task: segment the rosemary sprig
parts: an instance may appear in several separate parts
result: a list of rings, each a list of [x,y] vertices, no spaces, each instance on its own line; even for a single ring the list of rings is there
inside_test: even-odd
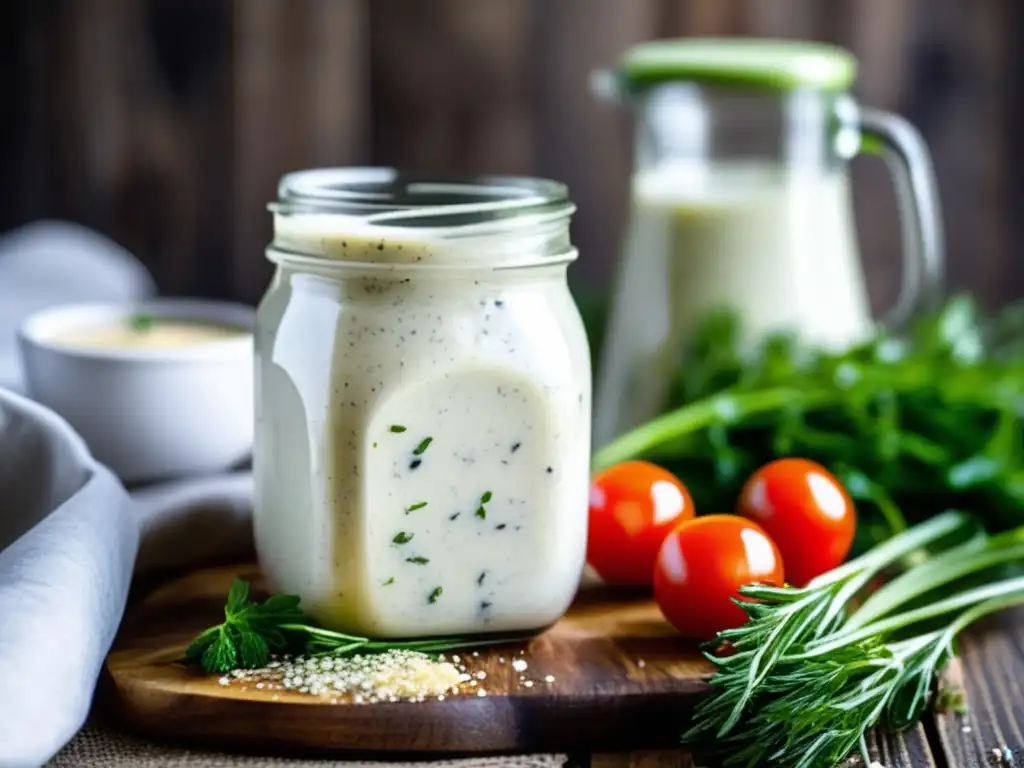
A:
[[[950,510],[906,532],[800,588],[753,585],[744,588],[743,595],[750,600],[739,603],[750,619],[743,625],[720,633],[712,645],[717,648],[725,644],[731,652],[727,654],[705,653],[719,668],[711,680],[716,693],[704,700],[696,710],[695,725],[685,737],[690,740],[712,737],[723,738],[738,724],[762,684],[784,655],[803,644],[837,630],[845,619],[848,603],[876,574],[897,560],[947,537],[970,529],[972,522],[968,516]]]
[[[1024,579],[1009,579],[987,590],[997,596],[984,599],[959,612],[946,626],[892,643],[881,642],[877,634],[855,642],[821,649],[797,659],[786,659],[777,667],[765,688],[771,694],[735,735],[725,742],[724,768],[734,768],[767,765],[785,765],[797,768],[831,768],[859,749],[868,764],[866,732],[880,722],[891,730],[901,730],[918,721],[931,701],[937,675],[955,654],[954,641],[961,630],[981,617],[1012,606],[1024,604]],[[907,627],[917,622],[909,615],[893,618],[892,626]]]
[[[1024,563],[1024,527],[992,538],[976,535],[963,541],[963,534],[970,531],[971,517],[949,512],[912,528],[800,589],[756,586],[743,587],[740,604],[750,618],[745,626],[718,635],[738,652],[709,656],[718,666],[711,695],[697,708],[693,725],[683,741],[707,741],[712,736],[727,768],[767,765],[826,768],[838,763],[859,747],[866,757],[865,732],[880,723],[897,730],[914,723],[932,700],[937,675],[953,655],[955,638],[962,629],[986,614],[1024,602],[1024,575],[1005,578],[1007,569]],[[920,560],[854,609],[853,597],[880,571],[905,560]],[[939,553],[921,560],[920,547],[940,548]],[[949,546],[948,541],[956,536],[964,543]]]
[[[219,674],[238,669],[252,669],[264,666],[269,661],[271,652],[337,656],[358,653],[377,653],[389,650],[408,650],[431,653],[511,642],[515,637],[458,637],[428,638],[406,641],[375,640],[365,637],[337,632],[312,625],[299,607],[300,598],[293,595],[273,595],[261,604],[249,600],[249,582],[237,578],[230,587],[224,611],[225,621],[198,634],[184,652],[185,661],[199,664],[205,672]]]

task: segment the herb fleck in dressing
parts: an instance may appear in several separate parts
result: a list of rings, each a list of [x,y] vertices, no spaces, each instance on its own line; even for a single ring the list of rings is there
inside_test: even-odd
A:
[[[260,327],[276,331],[257,335],[258,383],[263,414],[254,465],[257,482],[256,534],[261,565],[275,588],[300,595],[308,612],[326,626],[381,638],[538,629],[562,615],[575,593],[584,559],[589,468],[590,375],[586,339],[565,282],[565,263],[496,270],[485,245],[464,269],[430,269],[435,262],[453,261],[447,240],[414,240],[406,230],[398,239],[340,234],[333,223],[308,230],[318,252],[341,262],[372,262],[374,269],[347,263],[329,286],[283,267],[260,309]]]

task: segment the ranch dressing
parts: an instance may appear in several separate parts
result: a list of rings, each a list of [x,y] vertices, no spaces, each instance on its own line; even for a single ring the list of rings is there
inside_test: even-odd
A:
[[[279,268],[259,311],[257,334],[256,514],[255,533],[260,565],[275,590],[299,595],[312,616],[332,628],[377,637],[409,637],[441,634],[533,630],[550,624],[566,610],[578,585],[585,554],[590,438],[590,367],[583,325],[566,286],[566,265],[576,255],[566,241],[567,211],[557,224],[554,242],[535,227],[458,239],[428,228],[366,226],[354,217],[292,214],[275,216],[275,245],[267,252]]]
[[[863,339],[874,327],[857,250],[848,179],[844,171],[791,172],[766,163],[736,161],[732,163],[663,165],[637,173],[633,180],[631,218],[610,333],[604,349],[596,417],[597,438],[600,443],[660,412],[682,360],[682,350],[703,317],[712,310],[725,307],[739,313],[748,345],[775,331],[797,331],[806,342],[837,349]]]

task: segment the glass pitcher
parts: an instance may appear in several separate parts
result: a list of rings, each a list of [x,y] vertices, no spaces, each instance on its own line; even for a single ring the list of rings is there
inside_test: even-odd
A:
[[[743,343],[750,344],[772,331],[789,330],[814,345],[836,348],[861,340],[874,329],[856,240],[847,162],[858,153],[878,154],[887,161],[895,182],[903,226],[903,277],[898,301],[881,323],[898,324],[940,295],[943,253],[937,193],[926,145],[914,128],[898,116],[858,106],[847,92],[855,77],[856,61],[848,51],[822,44],[756,40],[697,38],[649,42],[627,51],[613,71],[597,73],[593,83],[599,96],[630,105],[637,119],[630,213],[611,304],[597,381],[594,442],[596,447],[662,411],[689,335],[707,312],[724,307],[737,313],[744,329]]]

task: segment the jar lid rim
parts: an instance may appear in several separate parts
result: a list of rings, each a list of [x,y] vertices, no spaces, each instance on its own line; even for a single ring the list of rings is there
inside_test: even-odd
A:
[[[622,54],[615,73],[626,90],[635,90],[667,82],[683,80],[784,91],[800,88],[811,88],[829,91],[843,91],[850,88],[856,77],[857,63],[853,53],[841,47],[825,43],[795,40],[731,37],[697,37],[651,40],[634,46]]]
[[[278,185],[278,200],[267,207],[276,214],[328,214],[358,219],[361,225],[441,229],[449,229],[514,219],[569,215],[573,210],[566,185],[553,180],[520,176],[460,176],[414,173],[388,167],[329,167],[293,171],[282,176]]]

